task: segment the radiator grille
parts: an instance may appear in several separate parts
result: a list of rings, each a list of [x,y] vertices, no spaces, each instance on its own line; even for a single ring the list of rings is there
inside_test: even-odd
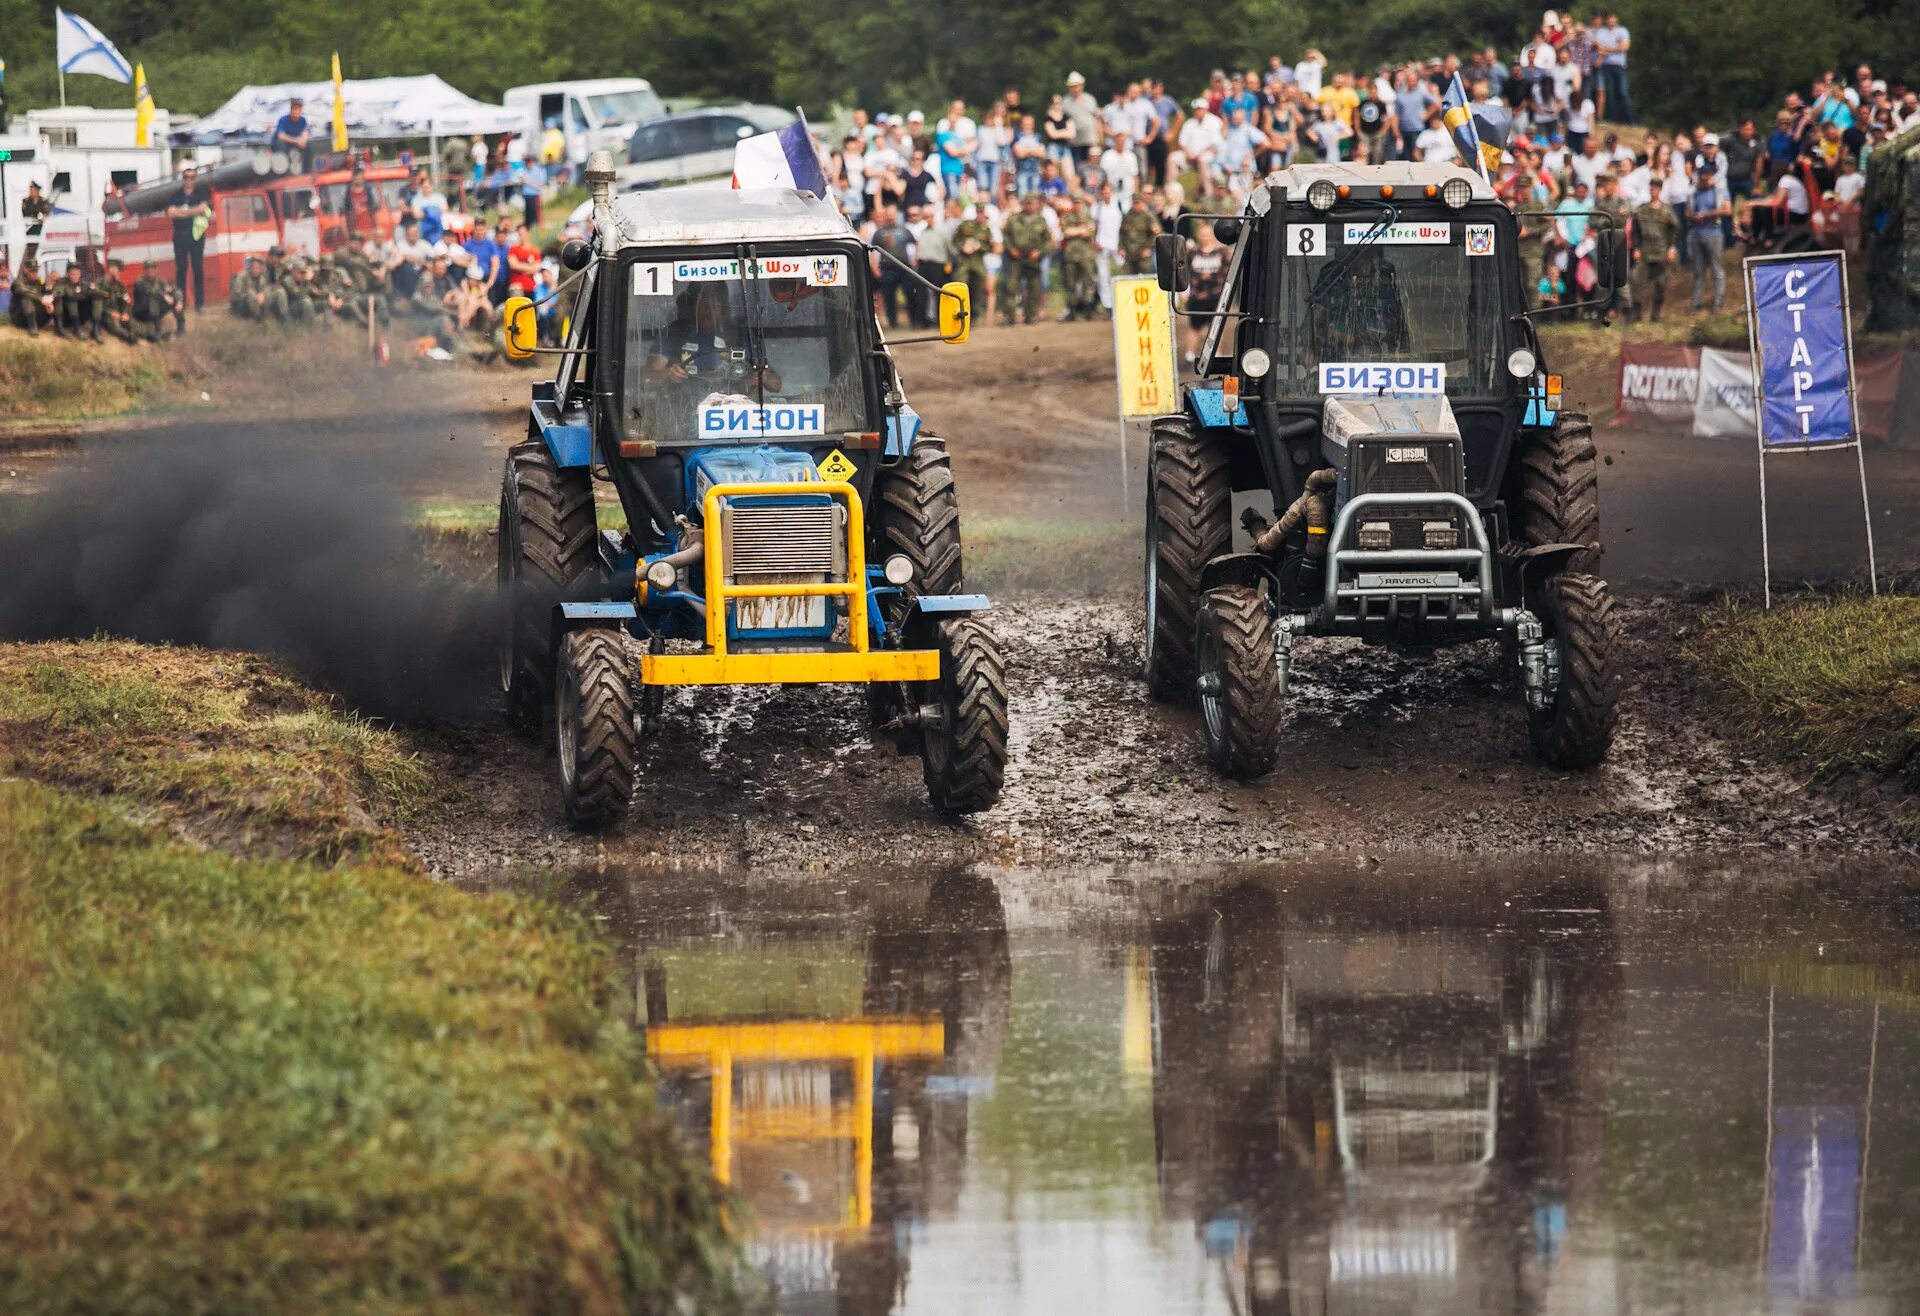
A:
[[[730,501],[726,511],[726,573],[737,583],[752,583],[758,578],[773,575],[815,575],[822,579],[842,572],[842,533],[838,507],[830,502],[802,504],[772,504]]]
[[[1462,449],[1458,439],[1423,436],[1411,438],[1370,437],[1352,445],[1353,478],[1350,493],[1394,493],[1461,492]],[[1394,550],[1416,550],[1424,547],[1424,522],[1444,519],[1457,525],[1464,543],[1466,532],[1457,513],[1443,504],[1373,509],[1362,516],[1365,521],[1386,521],[1391,527],[1391,545]],[[1388,461],[1389,454],[1404,455],[1409,449],[1421,450],[1423,460]]]

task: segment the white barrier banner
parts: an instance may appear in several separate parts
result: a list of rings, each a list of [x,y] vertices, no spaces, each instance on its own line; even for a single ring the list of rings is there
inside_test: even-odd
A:
[[[1750,353],[1701,348],[1697,394],[1692,423],[1692,433],[1695,437],[1718,438],[1742,438],[1753,434],[1755,421]]]

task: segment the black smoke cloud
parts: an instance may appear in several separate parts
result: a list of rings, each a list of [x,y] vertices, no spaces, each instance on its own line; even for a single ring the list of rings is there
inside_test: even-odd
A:
[[[168,429],[112,441],[62,472],[48,491],[0,513],[0,638],[26,640],[110,636],[274,654],[306,678],[371,714],[400,719],[467,717],[486,712],[492,698],[494,620],[491,588],[437,574],[425,563],[401,483],[419,464],[383,435],[342,442],[337,427],[300,420],[258,427],[233,424]]]

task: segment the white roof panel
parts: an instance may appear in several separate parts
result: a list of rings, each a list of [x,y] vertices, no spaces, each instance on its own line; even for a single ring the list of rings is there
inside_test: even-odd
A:
[[[1267,184],[1287,187],[1290,200],[1304,200],[1306,191],[1313,182],[1324,179],[1358,188],[1374,188],[1389,184],[1397,190],[1443,184],[1454,178],[1465,178],[1472,187],[1472,200],[1489,201],[1497,199],[1491,187],[1477,171],[1464,168],[1455,163],[1395,162],[1376,165],[1362,165],[1346,163],[1298,165],[1271,173],[1263,180]],[[1268,205],[1265,189],[1260,187],[1248,200],[1253,213],[1264,213]]]
[[[808,193],[785,189],[672,188],[620,194],[612,198],[622,246],[694,245],[849,238],[853,231],[835,206]]]

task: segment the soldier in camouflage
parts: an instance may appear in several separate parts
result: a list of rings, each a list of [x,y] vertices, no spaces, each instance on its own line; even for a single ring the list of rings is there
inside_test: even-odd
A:
[[[158,275],[156,261],[144,261],[142,275],[133,285],[131,324],[135,334],[148,341],[158,341],[168,335],[166,320],[171,315],[177,320],[177,332],[185,333],[184,301],[175,295],[172,285]]]
[[[85,278],[79,263],[75,261],[68,264],[63,278],[53,286],[54,331],[62,337],[85,338],[95,342],[99,341],[99,327],[96,316],[97,293],[93,283]]]
[[[238,318],[263,322],[267,321],[284,322],[288,317],[287,292],[270,278],[264,261],[257,256],[248,257],[243,271],[232,279],[229,290],[229,311]]]
[[[95,314],[98,329],[128,344],[137,341],[132,324],[130,297],[123,277],[124,267],[120,260],[111,260],[106,274],[96,282]]]
[[[1619,196],[1618,179],[1613,173],[1601,173],[1596,180],[1595,210],[1611,215],[1614,229],[1625,235],[1628,231],[1632,208],[1625,198]],[[1634,305],[1632,288],[1630,282],[1613,292],[1602,312],[1602,320],[1608,319],[1616,309],[1630,318]]]
[[[1631,299],[1628,305],[1630,319],[1644,318],[1657,323],[1664,303],[1665,289],[1670,268],[1677,261],[1678,222],[1671,208],[1655,193],[1649,200],[1633,210],[1629,230],[1629,246],[1633,256],[1633,271],[1631,279]]]
[[[972,307],[977,316],[990,308],[988,293],[987,255],[993,243],[991,229],[977,207],[962,218],[953,232],[954,276],[967,284]]]
[[[1005,321],[1011,324],[1017,300],[1022,323],[1034,324],[1040,314],[1044,293],[1043,263],[1052,243],[1052,233],[1041,212],[1041,197],[1036,191],[1022,198],[1020,211],[1008,218],[1003,228],[1003,243],[1006,263],[1011,271],[1002,310]]]
[[[1136,275],[1153,273],[1153,243],[1162,231],[1159,220],[1151,208],[1151,197],[1148,189],[1143,188],[1135,192],[1130,207],[1121,220],[1120,233],[1120,254],[1125,263],[1127,273]]]
[[[51,295],[39,272],[37,261],[30,257],[24,260],[12,283],[12,295],[9,310],[9,318],[14,327],[24,330],[30,337],[37,337],[40,330],[52,324]]]
[[[1096,225],[1091,211],[1083,200],[1069,204],[1063,203],[1061,217],[1063,283],[1067,305],[1060,318],[1066,320],[1095,318],[1098,312],[1098,253],[1095,241]]]

